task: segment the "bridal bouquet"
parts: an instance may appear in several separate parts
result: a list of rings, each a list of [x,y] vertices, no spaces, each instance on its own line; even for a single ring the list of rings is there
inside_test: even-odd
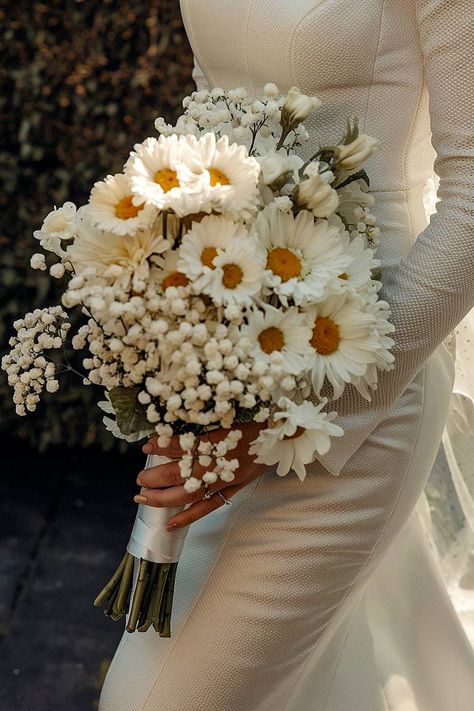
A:
[[[43,391],[54,392],[59,388],[57,363],[51,351],[63,349],[71,328],[66,310],[80,308],[85,320],[71,340],[73,348],[84,352],[82,382],[103,387],[104,422],[114,435],[135,441],[155,434],[163,447],[177,434],[184,454],[178,463],[186,491],[194,492],[219,480],[231,482],[240,463],[232,454],[242,434],[236,424],[251,421],[267,423],[248,450],[258,462],[274,466],[281,477],[292,470],[303,480],[306,465],[329,449],[331,437],[343,435],[322,391],[329,383],[336,401],[350,382],[367,400],[377,384],[377,370],[393,368],[388,304],[378,299],[380,262],[373,257],[380,233],[370,209],[374,202],[362,163],[380,147],[376,140],[359,132],[356,119],[348,120],[343,137],[334,145],[322,146],[306,161],[298,153],[308,136],[303,121],[321,105],[316,98],[303,95],[295,86],[284,96],[273,83],[265,85],[261,99],[251,101],[244,89],[200,91],[183,100],[184,112],[174,127],[157,118],[156,127],[160,134],[135,145],[121,174],[111,175],[93,185],[88,203],[78,209],[70,202],[52,211],[34,234],[44,251],[33,255],[30,265],[66,281],[61,306],[33,310],[15,323],[10,352],[3,359],[19,416],[35,409]],[[128,547],[120,566],[94,603],[106,602],[105,613],[117,619],[130,610],[127,629],[144,631],[152,625],[162,636],[169,636],[174,577],[186,530],[170,531],[163,529],[171,511],[140,505]],[[212,442],[207,433],[220,427],[228,432],[219,442]],[[206,470],[201,479],[192,475],[195,460]],[[135,558],[139,560],[135,590],[132,583]]]

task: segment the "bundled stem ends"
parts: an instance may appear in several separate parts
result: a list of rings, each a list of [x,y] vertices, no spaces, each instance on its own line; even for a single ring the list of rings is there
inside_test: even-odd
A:
[[[133,592],[133,572],[135,557],[131,554],[126,552],[115,572],[94,601],[94,606],[99,607],[105,602],[104,613],[114,620],[118,620],[124,615],[130,613],[126,628],[128,632],[140,631],[144,632],[152,625],[157,632],[163,637],[171,637],[171,618],[177,562],[171,563],[154,563],[140,558],[137,581]]]

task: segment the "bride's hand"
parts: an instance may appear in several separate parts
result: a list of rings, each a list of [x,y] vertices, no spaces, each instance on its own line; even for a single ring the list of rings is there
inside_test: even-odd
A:
[[[203,486],[195,492],[189,493],[184,489],[184,480],[181,476],[178,463],[178,459],[182,453],[179,444],[179,438],[174,436],[168,448],[159,448],[156,437],[152,437],[143,447],[144,453],[167,456],[177,460],[172,462],[148,468],[140,472],[136,481],[142,488],[140,494],[135,497],[135,502],[157,507],[167,507],[192,503],[187,509],[171,517],[167,523],[167,528],[172,529],[183,527],[199,519],[225,503],[217,494],[203,501],[203,497],[207,490]],[[229,452],[229,458],[237,458],[240,463],[232,482],[225,482],[220,479],[208,486],[212,492],[221,491],[226,500],[256,479],[264,471],[265,465],[255,463],[252,456],[248,454],[249,443],[255,439],[263,425],[252,422],[237,425],[242,432],[242,437],[237,447]],[[215,443],[228,434],[228,430],[213,430],[207,437]],[[207,470],[195,460],[192,475],[200,479]]]

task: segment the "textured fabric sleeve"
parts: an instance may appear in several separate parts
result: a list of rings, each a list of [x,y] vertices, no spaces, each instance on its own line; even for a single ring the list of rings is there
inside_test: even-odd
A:
[[[352,386],[348,386],[342,397],[327,408],[339,411],[337,421],[345,430],[345,436],[333,440],[331,448],[326,455],[317,455],[316,459],[333,474],[339,474],[345,464],[392,407],[429,357],[474,305],[474,22],[471,0],[410,0],[415,2],[420,44],[423,53],[429,97],[432,143],[436,153],[434,168],[440,179],[437,209],[426,229],[419,234],[412,248],[384,282],[380,296],[390,303],[395,327],[393,352],[396,358],[394,370],[380,373],[378,386],[370,403],[363,399]]]
[[[197,61],[195,57],[193,57],[193,62],[192,77],[195,83],[197,91],[209,89],[209,84],[206,79],[202,70]]]

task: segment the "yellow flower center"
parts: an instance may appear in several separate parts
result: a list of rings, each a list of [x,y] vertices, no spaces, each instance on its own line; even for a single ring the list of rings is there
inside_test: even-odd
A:
[[[174,271],[169,274],[164,278],[162,282],[162,287],[164,291],[169,287],[174,286],[172,287],[185,286],[189,283],[188,279],[185,275],[178,271]]]
[[[305,432],[305,428],[298,426],[296,429],[295,433],[292,435],[285,435],[282,440],[292,440],[297,438],[301,436]]]
[[[320,355],[328,355],[334,352],[338,349],[340,341],[339,327],[337,323],[330,319],[325,317],[316,317],[312,338],[310,340],[311,345]]]
[[[241,268],[237,264],[230,263],[223,265],[223,279],[222,279],[224,287],[228,289],[233,289],[237,287],[242,281],[243,277],[243,273]]]
[[[202,250],[201,255],[201,261],[203,265],[208,267],[211,269],[215,269],[215,265],[213,263],[214,258],[217,256],[217,249],[213,247],[207,247]]]
[[[167,168],[156,171],[154,177],[154,182],[160,185],[160,186],[164,192],[167,192],[173,188],[180,186],[176,171],[170,169],[170,168]]]
[[[129,219],[137,216],[139,212],[144,208],[144,204],[136,206],[132,203],[133,195],[129,195],[124,197],[116,204],[115,208],[115,212],[116,216],[120,219]]]
[[[213,187],[218,184],[225,185],[229,185],[230,181],[228,177],[223,173],[219,170],[211,167],[208,171],[210,175],[210,185]]]
[[[345,273],[340,274],[338,277],[339,279],[348,280],[348,274],[344,272]]]
[[[281,351],[285,344],[284,337],[282,331],[275,327],[270,327],[265,329],[259,334],[258,339],[261,350],[267,354],[269,354],[275,351]]]
[[[279,247],[270,251],[267,256],[267,261],[266,268],[270,270],[276,275],[280,277],[283,282],[285,282],[292,278],[301,276],[301,263],[298,257],[288,249]]]

